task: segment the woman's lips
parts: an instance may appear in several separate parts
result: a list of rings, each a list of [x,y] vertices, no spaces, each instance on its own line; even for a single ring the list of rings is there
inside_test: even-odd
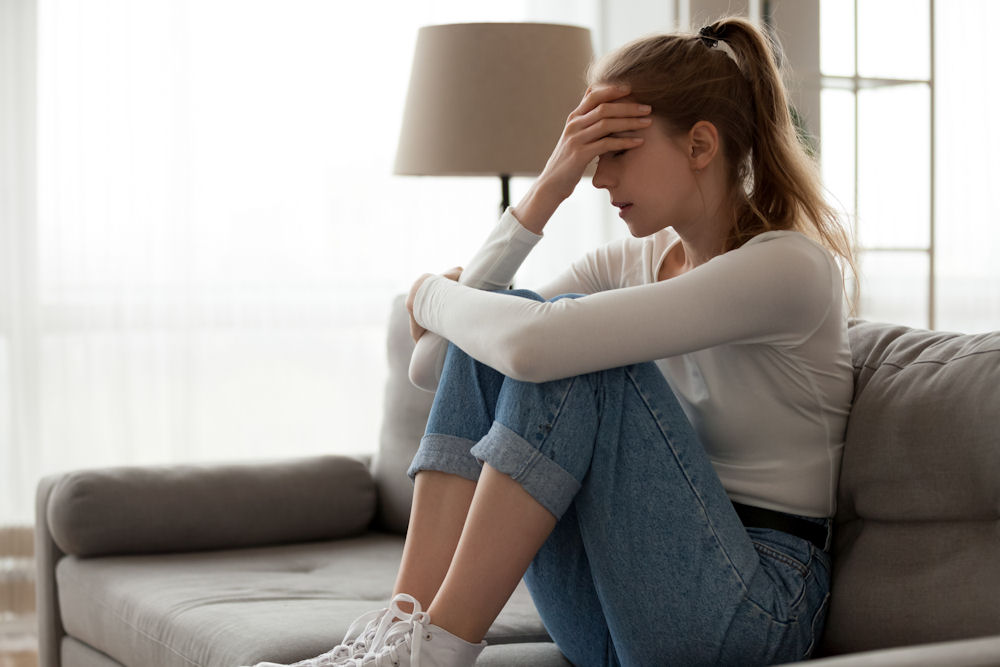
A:
[[[619,215],[622,216],[632,207],[632,202],[612,202],[613,206],[618,207],[620,210]]]

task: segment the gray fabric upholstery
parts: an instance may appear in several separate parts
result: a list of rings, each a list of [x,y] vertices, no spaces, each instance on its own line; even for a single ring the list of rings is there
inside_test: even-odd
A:
[[[369,475],[362,462],[336,458],[242,466],[175,467],[82,472],[46,479],[39,485],[36,539],[41,657],[42,667],[231,667],[266,659],[287,662],[327,650],[358,614],[384,603],[390,592],[402,546],[400,535],[363,531],[378,507],[375,524],[396,532],[405,531],[413,487],[404,474],[422,433],[431,397],[406,382],[406,367],[411,348],[402,297],[393,304],[388,347],[390,369],[380,446]],[[996,424],[1000,410],[1000,334],[964,336],[860,322],[850,328],[856,376],[855,403],[847,430],[834,551],[834,588],[824,644],[827,654],[1000,633],[1000,447]],[[523,585],[491,630],[479,665],[567,665],[546,635]],[[828,663],[854,667],[939,664],[972,665],[1000,664],[1000,637],[983,640],[844,656]],[[269,501],[261,506],[246,498],[246,488]]]
[[[1000,333],[965,335],[914,330],[896,326],[859,322],[849,330],[856,373],[855,399],[848,426],[841,477],[834,554],[833,592],[825,639],[826,650],[836,653],[1000,633],[1000,404]]]
[[[204,665],[231,667],[266,659],[288,662],[323,652],[340,639],[355,616],[384,604],[390,594],[403,544],[399,536],[371,532],[352,539],[268,547],[252,546],[357,534],[357,526],[345,524],[347,514],[367,526],[376,508],[374,478],[378,480],[377,525],[399,533],[406,532],[413,486],[404,473],[420,440],[433,396],[412,387],[406,375],[412,346],[403,298],[393,302],[388,345],[390,368],[379,451],[369,474],[359,462],[338,457],[242,466],[134,468],[76,472],[43,480],[38,492],[39,539],[50,545],[39,576],[49,581],[39,624],[47,627],[42,665],[77,667]],[[490,630],[484,664],[526,664],[564,667],[567,663],[549,639],[522,584]],[[240,489],[251,489],[268,503],[250,503]],[[291,535],[278,519],[293,521],[299,537]],[[266,525],[254,526],[261,514]]]
[[[863,652],[842,656],[813,660],[808,663],[817,667],[997,667],[1000,663],[1000,636],[989,637]]]
[[[77,471],[60,476],[52,488],[46,517],[52,537],[63,552],[79,556],[200,550],[329,539],[356,535],[367,529],[375,510],[375,487],[363,462],[345,457],[329,456],[290,461],[207,466],[129,467]]]
[[[508,667],[512,665],[538,667],[567,667],[571,664],[562,655],[552,642],[528,642],[519,644],[488,645],[477,661],[476,667]],[[62,651],[62,663],[64,667],[122,667],[122,664],[76,640],[66,637],[63,642]]]
[[[405,296],[399,295],[391,304],[387,341],[389,372],[386,385],[384,402],[386,418],[382,421],[378,451],[373,462],[372,472],[378,488],[378,522],[383,528],[402,534],[406,532],[412,500],[412,484],[405,474],[415,453],[424,430],[434,394],[416,388],[408,380],[409,361],[414,347],[409,331],[409,318],[405,306]]]
[[[490,645],[485,648],[476,663],[476,667],[503,667],[520,666],[543,667],[567,667],[571,664],[561,653],[554,643],[548,642],[495,645]]]
[[[123,667],[120,663],[87,645],[70,637],[64,637],[61,646],[61,656],[62,664],[66,667]],[[52,663],[40,662],[43,666]]]
[[[366,536],[329,542],[196,553],[88,558],[66,557],[58,564],[57,575],[60,602],[68,634],[124,665],[231,667],[269,660],[288,662],[320,654],[340,640],[355,617],[383,604],[389,598],[402,550],[402,538],[394,535],[370,533]],[[547,636],[523,586],[495,623],[487,639],[494,644],[546,641]]]

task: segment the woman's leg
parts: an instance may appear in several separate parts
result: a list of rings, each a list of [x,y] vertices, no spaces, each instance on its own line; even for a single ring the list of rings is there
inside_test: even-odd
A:
[[[580,533],[575,502],[567,509],[525,573],[524,579],[549,632],[565,655],[573,664],[583,667],[590,665],[615,665],[619,664],[600,598],[597,593],[591,563]]]
[[[572,635],[562,634],[557,641],[568,658],[576,664],[594,664],[579,661],[578,656],[614,655],[599,599],[592,584],[586,554],[575,526],[572,505],[559,522],[510,477],[486,464],[468,521],[449,572],[429,611],[434,622],[467,641],[474,642],[483,638],[530,564],[535,568],[540,558],[558,556],[553,565],[560,573],[562,612],[572,630]],[[569,545],[575,540],[578,548],[539,550],[543,543],[559,542]]]
[[[426,610],[435,597],[455,554],[481,472],[481,465],[469,452],[476,442],[488,432],[493,422],[497,398],[505,378],[494,370],[477,362],[452,345],[449,349],[424,436],[409,471],[414,480],[414,497],[402,560],[393,593],[406,593],[415,597]],[[542,302],[542,297],[528,290],[513,290],[505,293]]]
[[[661,374],[651,363],[533,385],[505,379],[497,402],[494,426],[471,452],[523,488],[535,503],[560,521],[559,529],[546,541],[528,573],[529,586],[551,635],[575,663],[582,664],[764,664],[775,659],[802,657],[810,645],[826,593],[828,563],[805,542],[790,536],[759,535],[756,545],[738,519],[708,459]],[[434,621],[455,633],[471,626],[484,633],[518,579],[517,570],[546,525],[539,507],[513,500],[505,484],[480,485],[472,503],[494,511],[470,511],[454,560],[431,610]],[[581,635],[597,637],[584,647],[576,643]],[[491,530],[505,539],[489,541]]]
[[[522,578],[526,569],[555,525],[556,518],[539,504],[517,482],[485,463],[460,541],[446,576],[428,611],[435,624],[470,642],[478,642],[483,638]]]
[[[393,594],[406,593],[416,598],[425,610],[435,596],[448,570],[464,526],[476,486],[475,482],[453,474],[429,470],[417,475],[414,481],[414,493],[410,519],[400,569],[397,576]]]
[[[484,466],[459,544],[445,578],[429,610],[434,623],[470,642],[480,641],[556,525],[556,519],[565,509],[559,499],[576,493],[581,484],[571,475],[537,451],[526,452],[516,445]],[[489,392],[489,417],[500,419],[495,411],[508,412],[522,402],[529,404],[528,411],[543,413],[546,422],[538,425],[539,433],[549,432],[557,424],[576,423],[582,441],[593,440],[593,428],[599,417],[598,412],[579,400],[574,380],[536,385],[516,382],[497,375],[501,385],[488,392],[467,389],[471,396]],[[589,644],[588,648],[609,655],[608,630],[588,575],[581,581],[575,582],[567,592],[572,598],[574,625]],[[517,437],[501,421],[494,422],[476,447],[480,448],[491,439],[509,440]],[[455,348],[449,352],[452,373],[457,366],[479,367],[479,372],[494,373]],[[540,488],[545,490],[546,504],[541,504],[524,486],[525,482],[537,495]],[[426,439],[422,446],[435,443],[440,449],[439,439]],[[579,537],[571,529],[567,534],[570,540]],[[560,528],[552,539],[567,531]],[[462,442],[463,449],[474,443]],[[497,471],[495,465],[503,467],[505,472]],[[528,460],[520,460],[525,453]]]

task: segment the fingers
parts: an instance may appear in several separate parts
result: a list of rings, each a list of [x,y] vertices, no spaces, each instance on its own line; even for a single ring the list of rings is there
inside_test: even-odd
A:
[[[632,121],[648,119],[653,109],[648,105],[632,102],[619,102],[617,103],[605,103],[596,107],[586,114],[575,119],[571,122],[594,124],[604,120],[628,120]]]
[[[652,123],[650,106],[633,101],[620,101],[631,92],[627,86],[603,84],[588,89],[582,102],[567,121],[566,130],[567,137],[583,145],[599,143],[610,135],[636,131],[646,128]],[[591,146],[603,151],[633,147],[642,142],[604,142],[603,146]]]
[[[577,108],[569,115],[560,139],[537,182],[539,190],[544,190],[554,201],[561,201],[571,195],[587,166],[597,157],[606,152],[634,148],[641,144],[642,140],[613,136],[644,129],[651,125],[651,107],[631,100],[624,100],[631,92],[628,86],[605,84],[589,87]]]
[[[571,117],[585,115],[601,104],[613,101],[624,97],[630,94],[630,87],[622,84],[599,84],[588,88],[581,102],[571,115]]]
[[[440,274],[444,277],[454,281],[458,281],[463,271],[463,267],[454,267]]]
[[[621,134],[640,130],[649,126],[653,121],[649,118],[604,118],[587,126],[587,117],[574,120],[567,127],[565,139],[567,152],[578,155],[581,162],[589,162],[596,157],[609,152],[624,150],[635,148],[643,143],[643,138],[639,136],[621,136]]]
[[[577,125],[570,129],[585,143],[594,142],[609,135],[635,131],[643,129],[651,125],[652,119],[648,117],[610,118],[601,118],[588,124],[589,116],[574,121]]]
[[[598,156],[610,153],[629,150],[640,146],[645,140],[641,137],[606,137],[593,144]]]
[[[426,331],[426,330],[418,324],[416,322],[411,314],[409,322],[409,329],[412,340],[415,342],[419,341],[419,340]]]

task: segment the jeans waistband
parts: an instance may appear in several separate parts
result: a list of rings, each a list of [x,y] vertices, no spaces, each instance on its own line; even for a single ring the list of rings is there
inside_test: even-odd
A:
[[[780,512],[733,502],[733,506],[745,527],[753,527],[777,530],[791,534],[810,542],[822,551],[826,550],[828,531],[824,525],[788,514]]]

